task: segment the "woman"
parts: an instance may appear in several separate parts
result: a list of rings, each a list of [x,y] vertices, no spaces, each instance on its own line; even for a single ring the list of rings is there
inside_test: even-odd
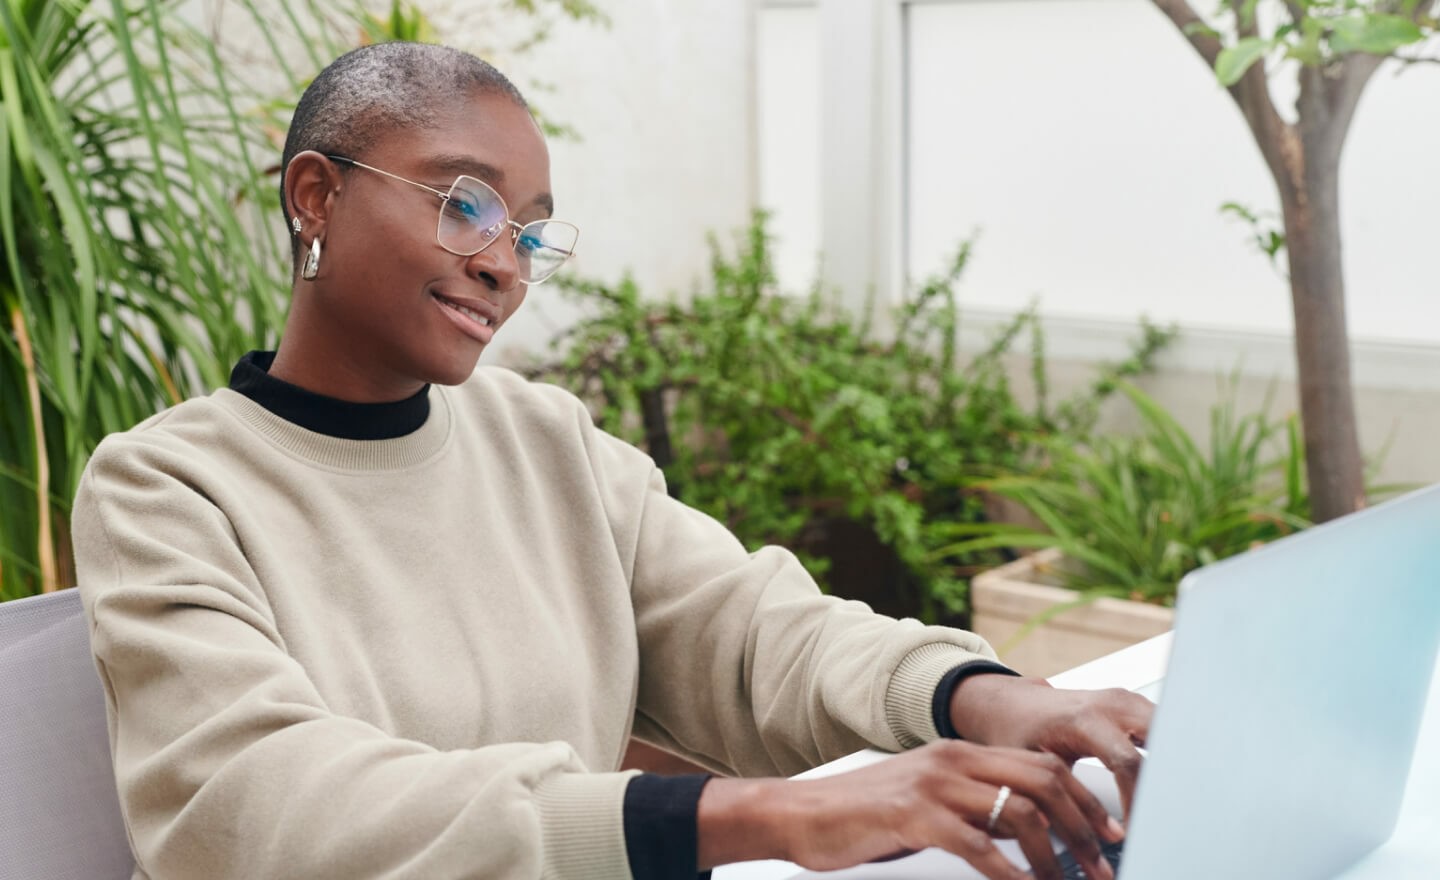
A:
[[[282,200],[296,249],[293,303],[279,350],[242,358],[227,388],[168,410],[102,443],[90,462],[73,510],[80,579],[107,701],[119,791],[141,877],[675,877],[744,858],[785,857],[815,868],[841,867],[933,845],[956,851],[994,879],[1022,876],[992,845],[991,836],[1016,836],[1043,878],[1057,876],[1047,828],[1061,835],[1096,877],[1110,877],[1097,846],[1123,832],[1069,773],[1065,762],[1095,754],[1116,770],[1126,798],[1133,790],[1150,704],[1130,694],[1065,692],[1011,674],[976,635],[875,616],[865,606],[823,596],[790,554],[772,547],[750,556],[718,523],[670,499],[649,457],[594,429],[582,405],[566,393],[475,363],[529,290],[560,267],[575,245],[574,228],[552,219],[547,148],[518,91],[493,68],[454,49],[399,43],[366,47],[339,58],[312,83],[298,106],[283,156]],[[729,777],[667,777],[616,771],[631,733]],[[869,745],[909,753],[856,773],[805,783],[779,778]]]

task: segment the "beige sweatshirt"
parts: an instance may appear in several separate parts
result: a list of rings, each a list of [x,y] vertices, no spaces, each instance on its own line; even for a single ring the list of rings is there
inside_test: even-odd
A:
[[[875,616],[864,605],[824,596],[789,553],[772,548],[750,555],[719,523],[667,497],[659,471],[645,454],[594,428],[578,399],[497,368],[483,368],[462,387],[432,389],[430,416],[418,431],[392,440],[354,441],[307,432],[230,389],[184,403],[100,444],[87,469],[74,508],[74,542],[95,655],[106,693],[118,786],[140,878],[497,877],[605,878],[629,876],[620,812],[629,773],[615,772],[631,733],[724,774],[788,775],[871,744],[892,751],[935,738],[930,700],[947,669],[994,654],[973,634]]]

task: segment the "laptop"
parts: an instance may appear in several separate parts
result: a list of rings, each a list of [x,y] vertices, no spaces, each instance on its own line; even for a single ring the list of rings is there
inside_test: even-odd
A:
[[[1173,645],[1164,681],[1144,690],[1160,696],[1118,875],[1120,880],[1212,880],[1235,877],[1293,880],[1333,878],[1388,839],[1395,827],[1440,646],[1440,484],[1296,534],[1191,573],[1180,585]],[[796,880],[819,877],[850,880],[968,880],[982,876],[957,857],[930,849],[903,859],[817,875],[783,862],[746,863],[716,870],[715,880]],[[1076,773],[1118,815],[1118,797],[1108,772],[1088,761],[1077,764]],[[1002,850],[1023,865],[1014,842],[999,842]]]

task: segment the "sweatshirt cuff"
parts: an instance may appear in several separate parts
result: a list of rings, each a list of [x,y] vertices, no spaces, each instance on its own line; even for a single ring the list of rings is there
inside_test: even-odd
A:
[[[969,651],[950,643],[935,642],[920,646],[905,656],[896,669],[886,691],[885,708],[890,730],[900,749],[910,749],[941,737],[934,712],[937,689],[948,672],[956,668],[983,662],[1006,670],[991,657]]]
[[[1001,674],[1019,677],[1019,673],[994,661],[984,660],[976,660],[951,669],[944,676],[936,688],[932,705],[932,719],[936,727],[940,738],[951,739],[958,739],[962,738],[956,729],[950,714],[949,707],[955,690],[963,680],[974,674]]]
[[[703,788],[711,777],[707,774],[672,776],[642,774],[631,779],[625,793],[623,812],[624,840],[629,860],[629,868],[634,880],[665,880],[698,876],[698,803]]]
[[[629,880],[631,876],[626,850],[622,813],[625,790],[635,773],[562,773],[545,780],[535,791],[535,801],[540,820],[544,850],[545,876],[563,880]]]

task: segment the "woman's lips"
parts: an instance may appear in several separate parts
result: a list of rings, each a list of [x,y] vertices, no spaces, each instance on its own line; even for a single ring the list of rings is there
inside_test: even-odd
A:
[[[432,292],[432,297],[446,317],[462,332],[483,344],[489,344],[495,332],[494,321],[475,309]]]

